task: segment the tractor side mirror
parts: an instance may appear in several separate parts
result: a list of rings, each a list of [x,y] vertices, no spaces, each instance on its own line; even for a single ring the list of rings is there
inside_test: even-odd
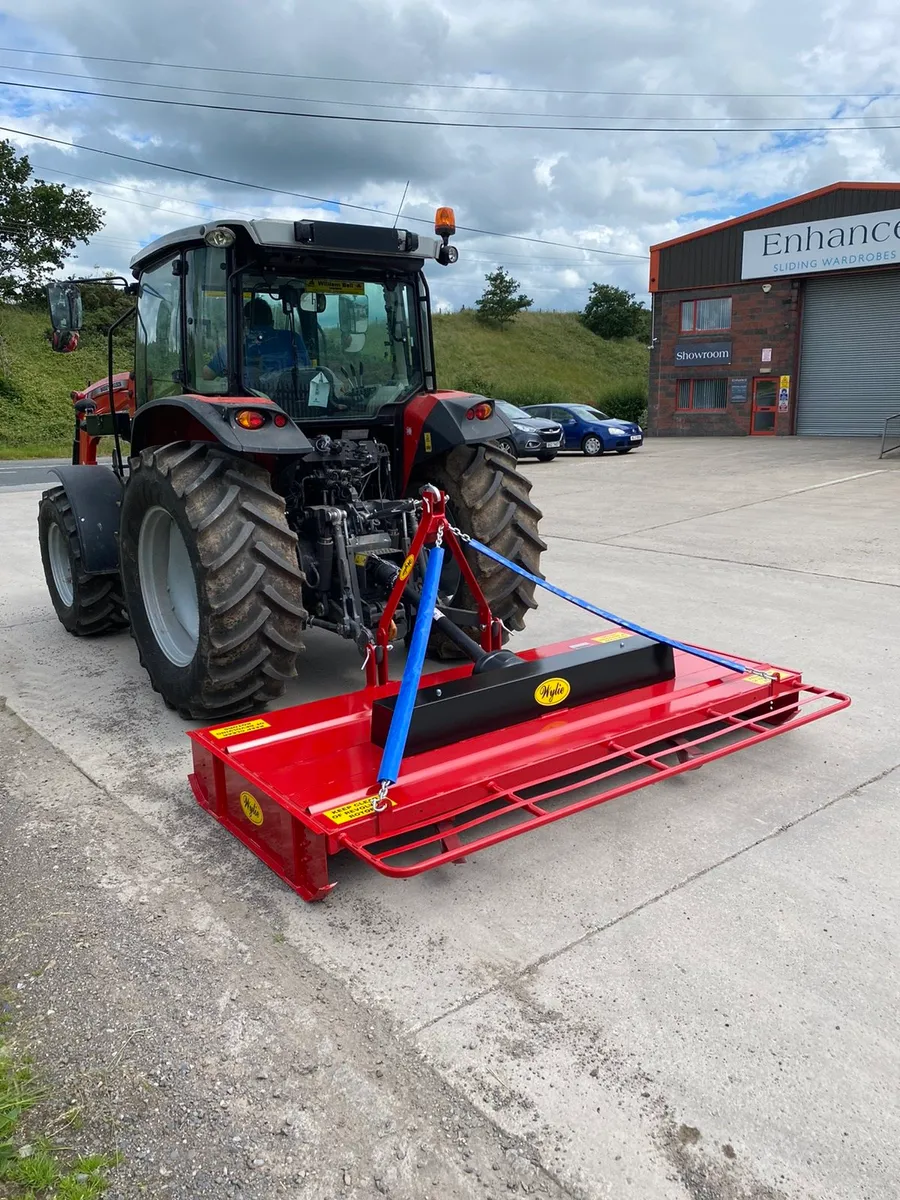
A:
[[[368,314],[369,310],[368,297],[364,295],[360,296],[341,294],[339,298],[339,320],[341,332],[346,335],[364,335],[368,327]]]
[[[78,332],[72,331],[60,331],[54,330],[51,337],[51,346],[54,351],[60,353],[70,353],[74,351],[78,348],[79,340]]]
[[[304,292],[300,298],[299,306],[301,311],[308,313],[313,313],[320,314],[325,311],[327,303],[326,295],[321,293]]]
[[[51,341],[54,350],[61,352],[69,352],[77,347],[78,341],[77,336],[73,339],[71,335],[77,335],[83,326],[83,306],[81,294],[77,284],[68,282],[50,284],[47,289],[51,323],[55,335]]]

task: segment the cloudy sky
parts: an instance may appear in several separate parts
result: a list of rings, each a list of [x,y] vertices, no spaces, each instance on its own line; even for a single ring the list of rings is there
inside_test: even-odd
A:
[[[214,216],[317,216],[390,223],[409,180],[401,224],[424,231],[437,204],[453,204],[459,224],[498,235],[459,234],[460,264],[430,271],[435,301],[453,309],[478,297],[486,270],[504,264],[542,309],[580,309],[593,280],[645,294],[648,245],[835,180],[900,180],[900,21],[895,0],[416,0],[117,0],[0,0],[0,122],[44,178],[89,189],[107,214],[104,231],[79,253],[79,270],[123,269],[137,248],[161,233]],[[365,122],[212,110],[111,98],[108,94],[377,119]],[[249,183],[261,191],[95,153],[80,146]],[[438,122],[445,126],[381,123],[385,120]],[[283,193],[300,193],[332,202],[323,205]],[[607,126],[590,132],[546,126]],[[448,123],[502,127],[465,129]]]

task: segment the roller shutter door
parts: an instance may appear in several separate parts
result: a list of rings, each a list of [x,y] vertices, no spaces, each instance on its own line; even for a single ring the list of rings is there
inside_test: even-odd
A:
[[[807,281],[805,290],[797,424],[797,434],[809,436],[881,436],[886,416],[900,412],[900,272],[876,273]]]

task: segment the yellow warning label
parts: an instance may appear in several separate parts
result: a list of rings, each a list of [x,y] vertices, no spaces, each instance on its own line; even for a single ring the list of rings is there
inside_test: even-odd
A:
[[[366,565],[367,557],[366,553],[355,553],[354,558],[355,565],[358,567],[363,567]]]
[[[429,432],[425,432],[424,437],[424,448],[426,453],[432,453],[432,434]]]
[[[209,730],[211,736],[219,740],[264,729],[270,728],[270,723],[263,719],[259,718],[236,723],[230,725]]]
[[[791,672],[772,669],[769,675],[760,673],[745,674],[743,677],[745,681],[760,685],[769,683],[773,680],[783,680],[791,677]]]
[[[414,557],[410,554],[405,560],[401,567],[399,574],[399,578],[405,581],[411,573],[413,569],[415,561]]]
[[[256,826],[262,825],[264,818],[262,810],[256,798],[250,792],[241,792],[240,797],[240,802],[242,810],[244,814],[250,822]]]
[[[635,636],[631,631],[624,630],[620,631],[611,631],[597,636],[591,639],[594,643],[601,644],[611,643],[628,637]]]
[[[569,682],[561,677],[554,677],[539,684],[535,690],[534,697],[538,704],[547,707],[552,707],[561,703],[569,696],[571,689]]]
[[[377,794],[346,804],[333,809],[324,811],[323,815],[329,818],[333,823],[342,824],[363,817],[372,815],[374,811],[374,803],[378,798]],[[388,802],[393,805],[394,801],[388,798]]]
[[[365,295],[365,288],[363,283],[338,280],[318,279],[308,279],[305,284],[305,289],[308,293],[361,295]]]

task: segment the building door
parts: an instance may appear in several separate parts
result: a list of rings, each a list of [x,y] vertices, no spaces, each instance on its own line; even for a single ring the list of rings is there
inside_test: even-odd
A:
[[[881,438],[886,418],[900,410],[900,304],[900,271],[855,271],[828,278],[807,280],[804,289],[802,343],[796,433],[806,436],[862,436]]]
[[[751,421],[751,435],[774,435],[776,418],[778,389],[778,380],[771,377],[754,379],[752,412]]]

